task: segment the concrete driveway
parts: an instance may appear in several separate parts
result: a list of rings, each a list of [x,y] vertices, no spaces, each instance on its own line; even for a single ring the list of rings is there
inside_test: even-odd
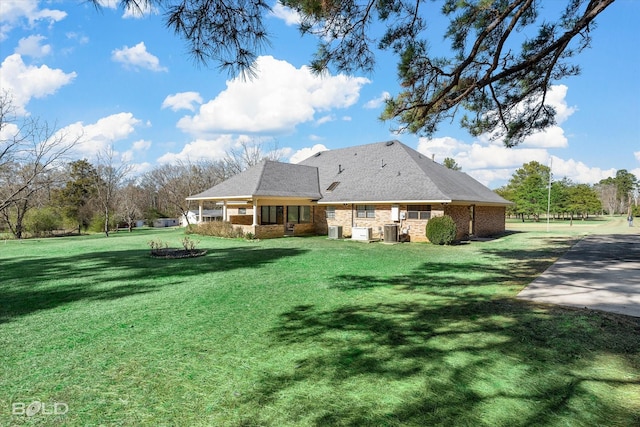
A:
[[[520,293],[517,298],[533,301],[600,310],[632,316],[640,317],[640,234],[618,234],[592,235],[585,237]]]

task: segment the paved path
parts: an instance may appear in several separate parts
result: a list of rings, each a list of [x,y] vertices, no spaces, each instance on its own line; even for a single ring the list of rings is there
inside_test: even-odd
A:
[[[640,234],[626,234],[591,235],[584,238],[519,294],[517,298],[561,305],[587,308],[640,317]]]

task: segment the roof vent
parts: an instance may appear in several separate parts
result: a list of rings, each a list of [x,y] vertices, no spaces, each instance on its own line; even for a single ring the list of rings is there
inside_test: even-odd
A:
[[[394,141],[389,141],[384,145],[388,146],[392,146],[394,143]]]
[[[318,152],[314,154],[314,157],[319,157],[322,153],[323,152]]]
[[[343,170],[341,164],[337,165],[339,166],[338,174],[339,172],[339,174],[342,173]]]
[[[341,182],[334,182],[325,190],[328,192],[330,192],[334,190],[340,183]]]

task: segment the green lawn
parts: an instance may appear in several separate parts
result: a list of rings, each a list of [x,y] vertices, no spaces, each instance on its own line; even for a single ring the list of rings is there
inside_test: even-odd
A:
[[[197,237],[209,253],[205,257],[175,260],[149,258],[147,241],[158,238],[179,247],[182,230],[144,230],[111,235],[0,242],[0,425],[157,426],[412,426],[552,426],[640,425],[640,320],[628,317],[532,304],[513,299],[517,292],[565,251],[578,235],[574,233],[533,231],[515,233],[500,239],[448,247],[419,244],[387,245],[328,240],[324,237],[275,239],[256,242]],[[67,404],[66,414],[13,415],[19,403],[43,402],[50,413],[55,402]]]

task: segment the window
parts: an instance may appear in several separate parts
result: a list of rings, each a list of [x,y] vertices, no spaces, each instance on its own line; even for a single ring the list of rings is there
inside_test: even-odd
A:
[[[335,206],[328,206],[326,209],[326,218],[329,219],[335,219]]]
[[[261,206],[261,225],[278,224],[283,224],[283,206]]]
[[[357,215],[356,213],[357,218],[375,218],[375,206],[371,205],[356,205],[356,207]]]
[[[426,220],[430,219],[431,215],[431,205],[408,205],[407,219],[417,219]]]
[[[241,215],[246,215],[246,208],[238,208],[238,214]]]
[[[303,223],[311,223],[311,206],[287,206],[287,222],[290,223],[302,224]]]

